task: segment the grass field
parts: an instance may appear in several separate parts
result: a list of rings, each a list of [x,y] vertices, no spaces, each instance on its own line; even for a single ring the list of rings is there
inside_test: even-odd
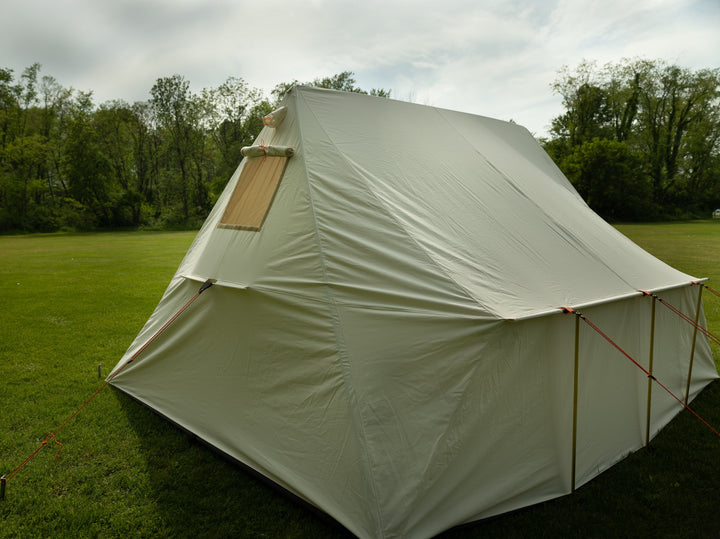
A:
[[[114,389],[107,388],[57,434],[63,450],[52,441],[8,483],[6,500],[0,503],[0,537],[339,537],[343,529],[280,494]],[[153,310],[194,236],[190,232],[142,232],[65,235],[0,236],[0,474],[8,474],[36,449],[47,433],[56,430],[102,383],[96,371],[100,363],[105,375],[117,362]],[[448,537],[656,537],[717,536],[720,532],[717,485],[720,478],[720,438],[684,411],[650,444],[578,490],[575,494],[444,534]],[[710,277],[710,285],[720,290],[720,222],[694,222],[675,224],[619,226],[620,231],[663,260],[696,277]],[[693,407],[716,428],[720,426],[720,384],[714,383],[697,398]],[[711,331],[720,334],[720,300],[706,293],[706,313]],[[720,350],[713,348],[717,362]]]

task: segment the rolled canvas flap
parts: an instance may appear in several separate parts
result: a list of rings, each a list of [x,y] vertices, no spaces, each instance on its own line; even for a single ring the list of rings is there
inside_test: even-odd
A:
[[[294,155],[294,150],[292,147],[282,146],[265,146],[255,145],[253,146],[246,146],[241,149],[241,154],[245,157],[290,157]]]
[[[285,117],[287,110],[286,106],[282,106],[267,115],[263,117],[263,125],[273,128],[277,128],[281,124]]]

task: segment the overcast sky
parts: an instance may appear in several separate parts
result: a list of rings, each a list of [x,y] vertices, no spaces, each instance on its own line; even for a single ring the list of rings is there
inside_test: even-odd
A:
[[[156,79],[178,73],[189,80],[194,91],[219,85],[231,76],[242,77],[250,86],[268,91],[279,82],[304,81],[352,70],[360,87],[390,89],[394,98],[515,121],[537,135],[545,134],[551,119],[562,111],[559,96],[553,94],[550,86],[562,65],[575,66],[585,58],[602,64],[628,58],[663,59],[691,69],[720,67],[720,0],[331,0],[0,0],[0,67],[13,69],[18,79],[23,69],[38,61],[42,66],[41,74],[53,76],[62,86],[93,92],[95,104],[118,98],[130,102],[146,100]]]

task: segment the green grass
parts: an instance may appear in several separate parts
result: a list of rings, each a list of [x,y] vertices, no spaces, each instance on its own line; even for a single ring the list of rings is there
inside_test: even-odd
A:
[[[7,486],[6,500],[0,503],[0,537],[337,537],[343,533],[337,526],[283,496],[113,388],[107,388],[57,435],[63,446],[55,463],[56,444],[44,448]],[[153,310],[194,236],[193,232],[146,232],[134,233],[10,236],[0,238],[0,475],[10,472],[103,383],[97,376],[97,365],[101,363],[105,374],[114,366]],[[684,411],[652,443],[578,490],[575,494],[444,534],[448,537],[569,537],[654,536],[673,537],[717,535],[720,530],[716,488],[720,474],[720,439]],[[695,222],[676,224],[619,226],[620,230],[660,258],[697,277],[711,277],[710,285],[720,290],[720,223]],[[697,398],[693,407],[716,427],[720,425],[720,384],[714,383]],[[720,300],[706,293],[706,312],[710,329],[720,334]]]

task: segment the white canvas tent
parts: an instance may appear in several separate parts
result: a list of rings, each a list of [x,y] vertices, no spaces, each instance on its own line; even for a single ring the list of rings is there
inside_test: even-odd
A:
[[[591,211],[527,130],[513,123],[377,97],[298,87],[286,96],[283,109],[258,137],[259,153],[243,160],[187,254],[152,316],[115,369],[113,384],[222,451],[330,515],[361,537],[428,537],[449,528],[569,493],[647,442],[682,408],[667,393],[654,390],[648,426],[648,377],[597,334],[583,326],[575,340],[576,317],[561,312],[560,306],[576,307],[647,368],[653,331],[654,375],[676,393],[692,398],[717,375],[707,341],[676,316],[660,307],[652,318],[652,300],[637,291],[649,289],[693,316],[699,297],[693,279],[644,252]],[[171,323],[167,324],[209,278],[215,283]],[[694,361],[688,386],[692,348]]]

